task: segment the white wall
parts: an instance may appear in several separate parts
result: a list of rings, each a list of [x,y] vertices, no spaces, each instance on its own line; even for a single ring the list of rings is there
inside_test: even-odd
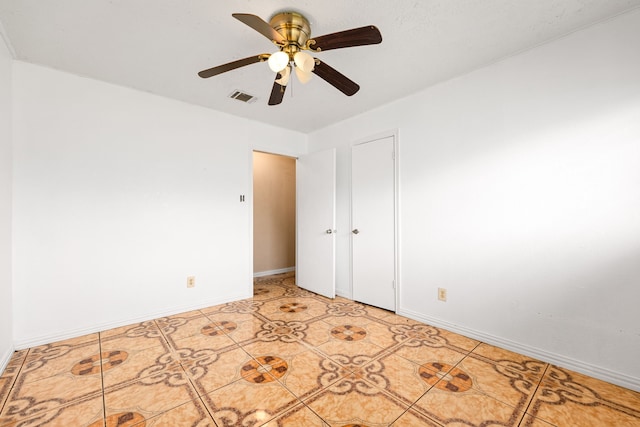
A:
[[[354,141],[386,130],[399,129],[400,181],[400,313],[640,390],[640,319],[637,306],[640,297],[640,14],[637,10],[426,90],[418,94],[309,135],[309,151],[338,146],[338,229],[349,229],[350,146]],[[343,236],[339,243],[338,292],[349,294],[349,237]],[[448,302],[437,301],[437,287],[448,288]]]
[[[4,369],[13,351],[12,316],[12,272],[11,223],[12,201],[12,154],[11,131],[11,100],[12,58],[2,36],[2,29],[0,23],[0,374]]]
[[[16,347],[24,347],[144,319],[251,296],[252,292],[252,252],[249,202],[240,203],[239,194],[251,195],[251,152],[254,146],[298,154],[306,152],[306,136],[148,94],[16,61],[14,65],[14,318]],[[196,275],[196,288],[186,289],[186,276]]]

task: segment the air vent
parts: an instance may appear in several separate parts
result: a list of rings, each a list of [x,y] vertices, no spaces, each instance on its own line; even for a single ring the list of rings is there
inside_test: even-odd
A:
[[[252,103],[256,101],[258,99],[254,96],[238,90],[234,90],[229,96],[230,98],[238,100],[247,103]]]

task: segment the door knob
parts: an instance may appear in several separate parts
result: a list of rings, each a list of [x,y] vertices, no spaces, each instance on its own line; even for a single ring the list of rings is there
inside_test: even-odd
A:
[[[351,233],[355,234],[359,234],[359,230],[357,229],[355,229],[351,231],[353,232]]]
[[[326,232],[326,234],[333,234],[335,231],[331,229],[327,229]]]

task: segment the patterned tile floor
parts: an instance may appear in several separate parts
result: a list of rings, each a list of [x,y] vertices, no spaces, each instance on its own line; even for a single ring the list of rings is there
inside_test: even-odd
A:
[[[256,280],[253,298],[146,322],[16,352],[0,380],[0,426],[88,426],[92,427],[171,426],[370,426],[466,426],[640,426],[640,393],[631,391],[374,308],[340,298],[329,300],[296,287],[291,273]]]

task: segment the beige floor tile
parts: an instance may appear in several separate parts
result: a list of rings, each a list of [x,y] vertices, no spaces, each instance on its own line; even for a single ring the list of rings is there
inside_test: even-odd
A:
[[[324,315],[326,311],[326,304],[311,297],[300,297],[298,298],[283,298],[264,302],[259,309],[259,313],[271,320],[295,321],[293,320],[303,321]]]
[[[263,427],[329,427],[329,424],[326,423],[305,405],[300,404],[273,419],[269,422],[263,425]]]
[[[511,372],[523,378],[526,378],[532,382],[539,382],[543,375],[548,365],[547,363],[525,356],[520,354],[483,343],[480,343],[472,352],[473,355],[477,355],[492,361],[502,370]]]
[[[199,309],[202,313],[208,316],[211,314],[223,313],[229,315],[235,315],[238,320],[247,320],[257,312],[260,302],[254,302],[251,299],[247,300],[243,300],[235,301],[216,306]],[[243,315],[247,317],[243,319],[239,318]]]
[[[195,399],[156,416],[144,420],[144,424],[138,427],[173,427],[186,426],[209,427],[216,427],[215,423],[209,414],[203,402],[199,399]],[[114,427],[119,426],[119,424],[113,424]]]
[[[25,427],[29,426],[66,427],[73,426],[84,427],[98,425],[103,426],[103,403],[101,395],[96,395],[92,397],[78,400],[62,405],[49,399],[35,404],[30,404],[26,401],[21,402],[22,404],[18,407],[14,407],[8,411],[5,410],[0,417],[0,427]]]
[[[360,371],[360,375],[366,380],[372,383],[377,387],[386,391],[393,396],[404,403],[410,405],[430,389],[432,386],[423,380],[420,374],[420,366],[396,355],[388,354],[364,366]]]
[[[640,393],[629,390],[577,373],[551,366],[547,371],[527,411],[531,415],[553,425],[583,425],[640,426]]]
[[[524,414],[513,407],[484,394],[472,388],[464,391],[454,392],[435,386],[415,403],[412,409],[419,412],[443,425],[490,425],[517,426]]]
[[[100,333],[100,341],[103,348],[123,350],[129,352],[144,349],[161,345],[166,342],[164,337],[160,330],[154,321],[150,321],[122,327],[106,331]]]
[[[151,418],[199,397],[185,372],[176,371],[169,375],[161,375],[145,377],[139,380],[124,384],[119,384],[110,388],[105,388],[104,397],[107,417],[121,413],[141,413],[145,419]]]
[[[332,317],[327,317],[326,321],[332,324],[331,320],[334,319],[338,322],[343,322],[338,319],[341,318],[357,318],[359,317],[368,319],[367,314],[366,306],[363,304],[348,300],[337,296],[334,301],[327,303],[327,314]],[[347,321],[343,321],[346,322],[357,324],[357,320],[351,320]]]
[[[287,291],[287,287],[283,286],[271,285],[268,283],[261,283],[259,282],[254,285],[253,298],[254,301],[266,300],[283,297]]]
[[[536,418],[527,414],[528,415],[525,415],[519,426],[520,427],[557,427],[544,421],[538,418]]]
[[[278,380],[291,392],[301,399],[308,397],[324,388],[329,386],[349,372],[333,361],[311,350],[309,350],[284,359],[287,369],[285,374]]]
[[[585,396],[589,401],[595,393],[602,400],[635,409],[636,411],[640,410],[640,392],[627,389],[566,369],[562,369],[552,365],[545,373],[544,380],[544,384],[547,389],[556,390],[567,390],[578,396]]]
[[[107,330],[100,332],[100,339],[102,340],[116,336],[135,337],[157,337],[161,336],[159,329],[154,320],[147,321],[128,325]]]
[[[253,297],[15,352],[0,378],[0,427],[63,426],[104,427],[152,427],[190,425],[194,427],[249,426],[278,426],[459,427],[499,425],[505,427],[640,426],[640,394],[506,350],[339,296],[332,300],[296,286],[293,272],[255,279]]]
[[[511,371],[503,369],[500,365],[484,360],[479,360],[469,355],[459,363],[454,369],[463,375],[467,375],[472,383],[471,387],[502,402],[514,407],[523,412],[531,398],[532,398],[538,384],[538,381],[533,382],[519,374],[515,374]],[[453,370],[449,374],[453,374]]]
[[[331,328],[347,324],[364,328],[369,324],[376,321],[376,320],[366,316],[366,313],[363,309],[361,315],[349,315],[335,316],[331,315],[326,317],[322,319],[325,323],[329,324]],[[339,308],[349,307],[347,306],[341,306]]]
[[[299,321],[295,320],[291,321],[279,320],[274,320],[263,324],[260,331],[257,331],[254,335],[255,338],[261,341],[275,341],[290,342],[303,341],[306,337],[306,331],[308,328],[308,324],[304,321]]]
[[[14,368],[20,367],[23,363],[30,349],[24,349],[22,350],[18,350],[13,353],[2,375],[3,377],[7,373],[9,373],[9,368],[13,367]]]
[[[408,409],[408,405],[403,404],[369,383],[359,378],[344,378],[304,401],[306,405],[310,408],[331,426],[342,426],[351,424],[360,425],[389,425]]]
[[[391,347],[398,344],[395,333],[391,330],[389,325],[372,321],[364,326],[366,333],[365,339],[374,344],[380,347],[387,348]]]
[[[402,315],[400,314],[390,314],[389,316],[385,318],[385,321],[395,324],[425,324],[421,322]]]
[[[300,404],[299,400],[274,378],[265,373],[266,380],[256,383],[248,379],[241,379],[235,382],[202,397],[218,426],[235,426],[254,425],[259,426],[270,421],[281,414],[285,414],[291,409]]]
[[[317,347],[333,339],[331,331],[335,326],[325,322],[324,320],[314,320],[305,322],[307,327],[304,331],[304,338],[301,340],[308,345],[313,347]]]
[[[391,317],[396,315],[393,311],[387,310],[381,308],[370,306],[366,306],[367,315],[373,318],[384,320],[385,320],[391,316]]]
[[[0,378],[0,412],[3,407],[9,395],[9,393],[15,381],[15,377],[4,376]]]
[[[212,325],[218,326],[219,330],[238,343],[252,339],[260,332],[264,329],[263,326],[268,320],[250,313],[219,313],[208,313],[207,316]]]
[[[23,366],[24,361],[28,353],[28,349],[14,352],[5,369],[0,376],[0,411],[1,411],[12,389]]]
[[[19,413],[22,418],[34,412],[46,411],[65,406],[77,401],[84,400],[101,395],[102,384],[99,373],[95,375],[78,376],[70,373],[64,373],[54,376],[47,377],[36,381],[25,383],[18,379],[15,383],[7,399],[1,414],[3,416]]]
[[[99,354],[99,343],[96,339],[72,346],[68,344],[64,343],[41,346],[31,350],[27,356],[20,372],[21,380],[26,383],[61,374],[71,372],[78,363]]]
[[[287,287],[286,291],[283,297],[290,298],[312,297],[321,302],[326,304],[332,300],[330,299],[302,288],[295,286],[291,286]]]
[[[370,342],[365,340],[353,341],[348,341],[332,338],[330,341],[317,347],[317,349],[335,361],[344,365],[345,363],[350,364],[354,363],[361,364],[379,357],[387,351],[385,349]]]
[[[395,427],[441,427],[441,425],[432,420],[428,418],[424,415],[410,409],[403,414],[390,426]]]
[[[182,316],[174,316],[157,319],[156,323],[164,335],[167,341],[171,342],[196,335],[201,333],[203,327],[211,324],[211,321],[203,314],[198,311],[196,312],[191,312]]]
[[[130,382],[139,379],[151,376],[163,376],[179,367],[178,357],[166,344],[160,345],[139,350],[123,350],[116,348],[110,348],[110,345],[103,346],[102,361],[102,375],[104,382],[104,387],[110,387],[118,384]]]
[[[461,352],[469,352],[475,349],[480,343],[479,341],[475,340],[453,332],[451,332],[441,328],[438,328],[440,334],[449,344],[453,348],[457,347],[457,350]]]
[[[445,346],[439,347],[434,347],[429,345],[425,345],[417,341],[405,341],[390,352],[396,355],[402,357],[416,364],[423,364],[435,362],[438,362],[450,365],[455,365],[465,358],[466,354],[456,351]]]
[[[242,370],[242,367],[255,360],[243,350],[239,346],[221,353],[215,353],[203,358],[191,359],[182,359],[181,363],[191,380],[200,395],[206,394],[238,380],[252,373],[250,370]]]
[[[253,357],[256,358],[262,356],[272,355],[287,359],[294,355],[302,353],[308,350],[308,347],[297,341],[291,342],[285,342],[278,340],[276,341],[255,341],[249,344],[243,345],[242,348]]]
[[[221,332],[213,327],[208,327],[213,324],[209,322],[202,328],[202,332],[180,339],[174,341],[171,344],[175,352],[180,355],[189,354],[191,358],[194,354],[196,358],[199,353],[204,355],[211,353],[217,353],[236,346],[237,344],[223,332]]]
[[[52,348],[61,347],[74,347],[89,343],[96,343],[99,339],[99,333],[92,333],[73,338],[57,341],[44,345],[34,347],[29,350],[29,354],[42,353],[48,353]]]

